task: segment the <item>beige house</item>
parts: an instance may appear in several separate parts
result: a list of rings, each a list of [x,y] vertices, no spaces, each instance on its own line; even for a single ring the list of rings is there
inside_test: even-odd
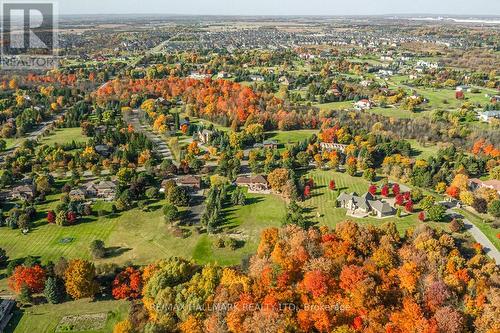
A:
[[[244,176],[242,177],[238,177],[236,181],[236,186],[246,187],[248,188],[250,192],[259,193],[268,192],[269,190],[269,184],[267,180],[264,176],[260,175],[255,175],[257,176],[249,177]]]

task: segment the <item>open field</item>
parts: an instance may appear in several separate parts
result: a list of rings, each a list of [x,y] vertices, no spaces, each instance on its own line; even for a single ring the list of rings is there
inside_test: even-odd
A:
[[[320,104],[313,104],[313,106],[317,107],[322,110],[326,111],[335,110],[339,110],[350,109],[354,106],[352,101],[344,101],[342,102],[335,102]]]
[[[408,119],[419,118],[429,113],[425,111],[416,112],[412,112],[405,110],[402,109],[398,107],[388,107],[384,108],[380,107],[375,107],[367,111],[368,112],[380,115],[387,117],[399,118],[404,119]]]
[[[4,248],[11,259],[25,257],[29,255],[41,257],[42,262],[54,261],[61,257],[90,259],[89,243],[97,238],[104,241],[110,253],[107,258],[95,261],[97,265],[109,262],[121,264],[131,261],[137,264],[147,264],[157,259],[173,256],[192,258],[201,263],[214,262],[224,265],[238,264],[245,255],[253,253],[256,249],[260,232],[268,226],[279,226],[285,210],[285,203],[276,196],[266,196],[248,195],[248,206],[235,208],[231,207],[225,210],[227,224],[223,227],[228,236],[246,241],[244,246],[234,251],[228,248],[217,249],[212,245],[223,233],[212,236],[196,233],[193,227],[187,227],[192,235],[186,238],[174,237],[164,221],[161,208],[166,201],[153,202],[149,207],[151,211],[147,212],[137,209],[111,216],[83,218],[77,225],[65,227],[49,225],[45,222],[46,212],[56,206],[59,202],[57,196],[48,196],[48,202],[38,207],[40,218],[31,233],[24,235],[18,230],[0,228],[0,247]],[[65,239],[72,240],[68,243],[61,243]],[[0,291],[6,287],[0,284]]]
[[[107,318],[102,329],[88,331],[72,330],[64,330],[64,332],[99,333],[111,332],[115,324],[126,317],[129,307],[129,303],[125,301],[116,301],[112,300],[104,301],[92,302],[87,299],[54,305],[50,304],[44,304],[22,310],[17,310],[10,324],[7,328],[6,333],[14,332],[19,333],[48,332],[55,332],[60,321],[66,316],[83,315],[106,314]]]
[[[417,140],[411,139],[405,141],[411,142],[410,143],[412,147],[414,157],[421,159],[427,160],[430,156],[435,156],[440,149],[441,148],[437,145],[424,145],[420,144]]]
[[[71,143],[73,140],[77,143],[83,142],[87,142],[89,140],[84,136],[82,134],[82,130],[79,126],[75,128],[58,128],[48,136],[42,137],[41,141],[43,144],[50,145],[57,144],[55,143],[62,144]]]
[[[301,142],[308,139],[312,136],[320,132],[317,130],[296,130],[292,131],[281,131],[267,132],[265,138],[275,140],[282,144],[294,143]]]

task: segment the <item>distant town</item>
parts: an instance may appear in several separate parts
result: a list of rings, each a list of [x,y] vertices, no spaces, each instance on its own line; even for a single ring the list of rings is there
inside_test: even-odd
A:
[[[395,15],[343,17],[292,17],[171,16],[161,15],[61,16],[58,27],[60,67],[49,70],[0,70],[0,332],[103,332],[126,333],[159,332],[437,332],[499,332],[500,286],[500,26],[498,17]]]

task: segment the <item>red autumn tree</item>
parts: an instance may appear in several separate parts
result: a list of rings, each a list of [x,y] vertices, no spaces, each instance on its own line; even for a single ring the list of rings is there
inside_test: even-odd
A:
[[[403,197],[405,201],[407,201],[411,199],[411,193],[409,192],[405,192],[404,194],[403,192]]]
[[[141,272],[137,270],[132,267],[128,267],[123,271],[118,274],[115,278],[112,284],[112,294],[115,299],[134,299],[139,297],[141,293],[142,287],[142,281]]]
[[[309,185],[307,185],[306,187],[305,185],[304,192],[304,196],[305,198],[309,198],[311,191],[311,189]]]
[[[54,211],[50,210],[49,212],[48,210],[47,217],[47,222],[50,224],[54,224],[56,219],[56,215],[55,215]]]
[[[9,286],[15,293],[20,293],[24,286],[28,287],[31,293],[39,293],[43,291],[45,284],[45,272],[41,266],[37,265],[31,267],[27,267],[22,265],[17,267],[12,275],[9,279]]]
[[[389,195],[389,187],[388,185],[384,185],[381,190],[381,193],[384,197],[388,197]]]
[[[418,216],[418,218],[421,222],[425,222],[426,218],[425,212],[421,211]]]
[[[410,213],[413,212],[414,206],[413,208],[413,203],[410,199],[405,205],[405,210]]]
[[[336,184],[334,180],[331,180],[329,184],[329,189],[331,190],[335,190],[336,188]]]
[[[405,200],[404,201],[404,196],[401,194],[397,194],[395,199],[396,205],[401,206],[403,205]]]
[[[353,328],[356,330],[361,330],[363,326],[363,321],[361,317],[359,316],[358,316],[354,318],[353,323]]]
[[[395,183],[394,185],[393,183],[392,189],[392,193],[393,191],[394,195],[396,195],[400,194],[400,188],[399,184]]]
[[[72,211],[69,211],[67,214],[67,220],[69,224],[74,224],[76,222],[77,218],[78,218],[76,213]]]
[[[368,190],[369,193],[373,195],[376,195],[378,189],[376,185],[371,185]]]

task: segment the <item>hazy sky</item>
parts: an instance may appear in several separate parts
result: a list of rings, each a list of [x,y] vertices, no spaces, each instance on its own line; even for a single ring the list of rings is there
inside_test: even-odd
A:
[[[144,14],[148,13],[167,14],[227,15],[354,15],[411,13],[477,15],[481,14],[490,15],[500,15],[500,0],[59,0],[59,10],[61,14]]]

